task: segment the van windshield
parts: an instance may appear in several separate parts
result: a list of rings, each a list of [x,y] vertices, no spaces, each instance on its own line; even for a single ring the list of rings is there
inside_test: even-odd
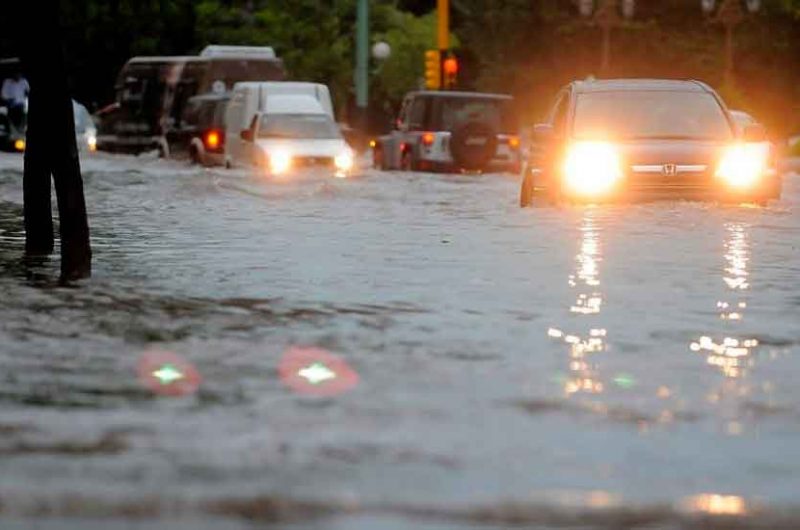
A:
[[[206,79],[199,89],[202,93],[214,90],[215,83],[226,91],[230,91],[235,83],[246,81],[263,81],[282,80],[286,77],[282,62],[278,59],[265,60],[261,59],[237,59],[224,58],[210,60],[208,69],[205,75]]]
[[[309,139],[338,139],[342,138],[339,128],[335,122],[328,116],[315,114],[311,115],[305,114],[282,114],[280,115],[268,115],[262,116],[259,126],[259,137],[266,138]]]

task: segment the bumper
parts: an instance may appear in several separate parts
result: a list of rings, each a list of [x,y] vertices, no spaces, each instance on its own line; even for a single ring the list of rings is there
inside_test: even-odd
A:
[[[580,202],[609,202],[639,200],[673,200],[677,199],[739,203],[748,202],[764,202],[781,198],[781,176],[775,171],[769,171],[756,186],[743,189],[734,188],[716,179],[710,178],[699,181],[651,180],[632,179],[624,180],[611,191],[596,195],[585,195],[568,189],[562,186],[557,195],[563,199]],[[540,194],[549,194],[547,189],[537,188],[536,192]]]

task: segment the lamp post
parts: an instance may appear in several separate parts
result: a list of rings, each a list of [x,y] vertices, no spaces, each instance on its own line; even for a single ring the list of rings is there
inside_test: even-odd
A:
[[[578,6],[580,14],[584,16],[592,16],[592,22],[597,24],[600,28],[602,32],[602,54],[600,72],[604,75],[609,72],[611,59],[611,36],[612,30],[622,26],[625,19],[629,19],[633,17],[635,9],[635,0],[602,0],[598,0],[599,5],[595,11],[593,0],[578,0]],[[620,6],[622,11],[622,18],[619,12]]]
[[[731,85],[734,81],[734,69],[735,51],[734,34],[736,27],[745,20],[746,14],[742,8],[740,0],[722,0],[721,4],[711,20],[714,23],[720,24],[724,27],[725,33],[725,58],[724,81],[725,85]],[[704,12],[708,14],[713,13],[716,6],[715,0],[701,0],[701,6]],[[754,13],[758,12],[761,6],[760,0],[746,0],[747,12]]]

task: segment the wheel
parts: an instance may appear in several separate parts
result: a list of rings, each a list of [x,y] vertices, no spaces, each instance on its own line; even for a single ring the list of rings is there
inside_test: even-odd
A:
[[[160,158],[169,158],[170,156],[170,151],[169,146],[166,141],[161,141],[163,142],[159,142],[157,149],[158,150],[158,154]]]
[[[191,146],[189,151],[190,163],[194,165],[200,165],[201,163],[200,156],[197,148],[193,146]]]
[[[526,171],[526,172],[522,180],[520,192],[520,207],[525,208],[533,205],[534,195],[534,182],[531,173]]]

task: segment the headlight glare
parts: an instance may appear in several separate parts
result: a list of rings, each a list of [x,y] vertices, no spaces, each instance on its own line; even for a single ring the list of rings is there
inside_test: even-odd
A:
[[[768,165],[769,149],[768,144],[762,143],[745,143],[731,146],[724,151],[717,168],[716,175],[729,185],[736,188],[747,188],[753,186],[760,180]]]
[[[569,147],[565,161],[564,168],[565,181],[570,191],[586,196],[595,196],[610,192],[622,176],[621,166],[618,153],[612,144],[604,142],[577,142]]]
[[[292,161],[291,155],[288,151],[279,149],[268,153],[268,158],[269,168],[272,174],[279,175],[285,173],[290,169]]]
[[[336,169],[340,171],[348,171],[352,169],[354,164],[353,154],[349,151],[344,151],[335,157],[334,162]]]

